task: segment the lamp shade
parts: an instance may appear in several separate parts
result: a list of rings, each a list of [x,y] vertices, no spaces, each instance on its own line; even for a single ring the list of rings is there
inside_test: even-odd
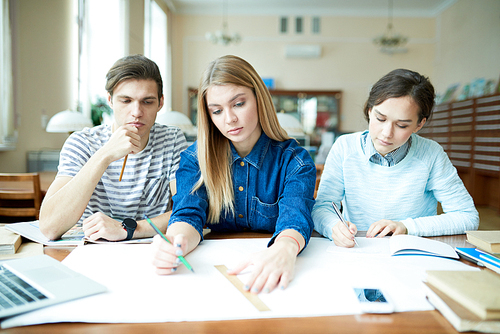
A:
[[[179,127],[186,135],[192,136],[196,136],[197,130],[195,126],[191,122],[189,118],[184,114],[180,112],[176,111],[162,111],[158,113],[156,118],[156,122],[163,125],[167,125]]]
[[[281,126],[288,134],[288,135],[293,137],[298,136],[304,136],[305,134],[303,130],[302,124],[293,116],[282,112],[278,112],[280,113],[277,113],[278,120]]]
[[[46,132],[57,133],[70,133],[76,131],[82,130],[86,127],[93,127],[93,124],[90,118],[85,117],[82,113],[75,111],[68,110],[64,110],[54,115],[49,121],[46,128]]]

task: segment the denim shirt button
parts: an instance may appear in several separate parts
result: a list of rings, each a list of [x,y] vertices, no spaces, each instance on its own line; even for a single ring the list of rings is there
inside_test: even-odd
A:
[[[243,191],[245,189],[241,186],[237,189],[239,189],[239,191]]]
[[[240,162],[240,166],[243,166],[241,167],[245,166],[245,164],[242,160],[242,162]]]
[[[239,218],[243,218],[243,215],[241,214],[238,215]]]

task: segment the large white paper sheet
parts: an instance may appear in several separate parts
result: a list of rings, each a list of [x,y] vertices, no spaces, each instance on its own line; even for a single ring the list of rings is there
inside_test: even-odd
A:
[[[272,311],[259,312],[213,265],[225,264],[228,268],[234,265],[244,256],[263,249],[267,246],[268,239],[248,239],[206,240],[185,258],[194,267],[194,274],[182,266],[174,275],[157,276],[152,265],[152,246],[137,244],[109,244],[79,246],[62,262],[72,269],[82,273],[108,287],[110,292],[54,306],[8,319],[2,322],[2,328],[25,325],[58,322],[130,323],[141,322],[165,322],[299,317],[356,314],[360,312],[352,287],[384,287],[394,300],[396,312],[434,309],[426,300],[422,282],[425,277],[425,270],[475,270],[457,260],[420,256],[390,257],[387,239],[372,239],[358,238],[361,247],[348,249],[336,247],[331,241],[323,238],[312,238],[308,247],[297,258],[295,278],[286,290],[278,290],[258,296]],[[362,253],[363,246],[368,253]]]

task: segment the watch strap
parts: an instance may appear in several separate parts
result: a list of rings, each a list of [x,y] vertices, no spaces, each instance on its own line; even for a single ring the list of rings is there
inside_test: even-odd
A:
[[[133,219],[131,218],[127,218],[123,220],[122,224],[123,228],[127,231],[127,235],[126,240],[131,240],[133,237],[133,235],[137,226],[137,222]]]

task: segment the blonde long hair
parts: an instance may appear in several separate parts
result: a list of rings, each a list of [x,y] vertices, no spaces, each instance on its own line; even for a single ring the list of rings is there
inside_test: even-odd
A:
[[[268,137],[277,141],[284,141],[290,139],[287,133],[279,124],[270,93],[260,77],[252,66],[244,60],[236,56],[226,55],[218,58],[209,64],[201,79],[198,92],[198,111],[197,122],[198,126],[197,147],[197,153],[201,174],[200,178],[193,188],[193,193],[204,184],[206,188],[209,204],[208,223],[219,223],[221,211],[226,210],[234,214],[234,198],[231,166],[230,162],[232,157],[229,140],[221,133],[213,123],[209,115],[206,100],[207,90],[214,85],[225,85],[230,84],[247,87],[253,91],[256,98],[259,121],[261,128]]]

